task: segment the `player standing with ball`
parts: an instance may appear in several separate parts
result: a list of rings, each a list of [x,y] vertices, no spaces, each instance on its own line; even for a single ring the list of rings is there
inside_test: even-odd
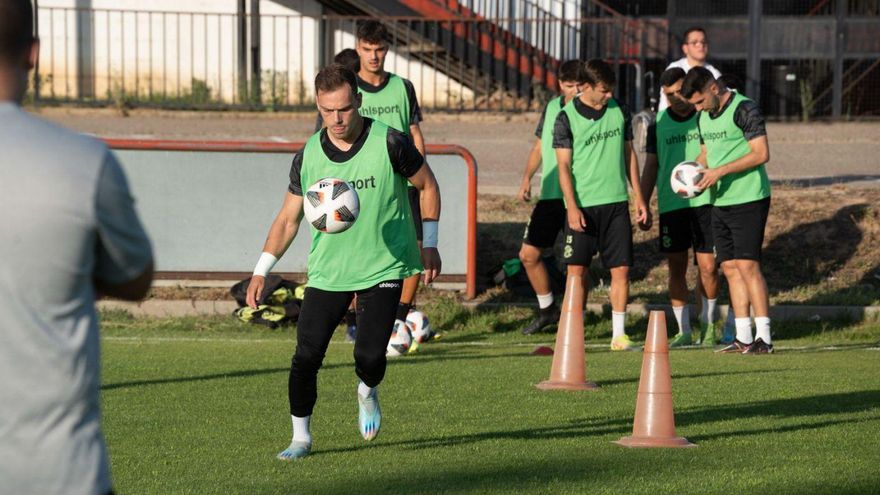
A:
[[[679,332],[668,344],[672,348],[693,344],[696,340],[692,336],[687,303],[688,292],[686,276],[689,262],[688,249],[693,248],[699,269],[702,301],[700,320],[702,327],[700,342],[705,346],[715,346],[715,330],[714,325],[718,286],[718,274],[713,253],[712,225],[711,220],[713,189],[690,199],[679,197],[670,186],[670,178],[673,169],[678,163],[696,158],[701,152],[699,131],[697,123],[699,115],[693,106],[678,94],[686,74],[683,69],[676,67],[664,71],[660,78],[661,90],[669,102],[668,108],[659,112],[655,123],[648,129],[647,144],[647,156],[642,178],[642,194],[648,204],[656,183],[658,192],[659,222],[659,250],[667,256],[669,272],[668,291]]]
[[[280,460],[291,460],[309,455],[311,448],[310,417],[317,398],[317,376],[334,330],[356,293],[358,309],[358,330],[354,347],[355,371],[360,380],[357,389],[360,431],[364,439],[371,440],[378,434],[381,420],[377,389],[386,372],[386,351],[404,279],[423,270],[425,282],[430,283],[440,272],[441,262],[437,247],[437,228],[440,212],[440,194],[433,173],[409,138],[381,123],[361,116],[358,112],[361,102],[354,73],[340,65],[334,64],[321,70],[315,80],[317,107],[328,126],[309,139],[303,150],[295,155],[290,174],[290,184],[281,209],[273,223],[248,288],[247,303],[256,308],[267,274],[293,241],[303,215],[303,189],[323,178],[335,176],[359,187],[360,215],[349,229],[337,234],[327,234],[313,229],[308,264],[308,282],[297,327],[297,343],[291,366],[288,387],[293,436],[290,446],[277,455]],[[407,196],[407,181],[420,192],[425,238],[420,256]]]
[[[718,352],[738,352],[746,354],[764,354],[773,352],[770,330],[769,301],[767,285],[760,268],[762,243],[770,205],[771,187],[764,165],[769,159],[770,154],[763,116],[757,103],[738,93],[732,92],[716,80],[710,71],[697,66],[689,72],[683,82],[681,93],[701,113],[698,121],[701,135],[701,153],[696,161],[709,166],[698,186],[704,189],[713,187],[715,191],[712,219],[716,258],[729,283],[731,303],[735,310],[736,340]],[[753,341],[749,314],[749,303],[754,308],[756,335]]]

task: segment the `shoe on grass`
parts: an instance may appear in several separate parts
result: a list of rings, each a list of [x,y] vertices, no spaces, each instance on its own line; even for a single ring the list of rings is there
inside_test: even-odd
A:
[[[557,307],[553,306],[552,309],[540,310],[539,311],[535,319],[521,331],[523,335],[529,335],[540,332],[546,327],[559,323],[560,313]]]
[[[762,338],[758,338],[742,352],[745,354],[754,355],[759,354],[773,354],[773,345],[765,343]]]
[[[669,348],[677,348],[686,346],[690,346],[693,344],[692,337],[691,333],[687,333],[679,332],[669,341]]]
[[[714,323],[708,323],[702,326],[701,333],[700,345],[704,347],[714,347],[716,343],[715,336],[715,327]]]
[[[635,351],[639,349],[639,346],[632,342],[628,335],[623,335],[612,339],[610,347],[612,351]]]
[[[715,351],[717,353],[742,353],[748,348],[750,344],[746,344],[736,339],[732,343],[722,348]]]
[[[311,448],[311,443],[307,442],[293,441],[288,448],[276,455],[277,459],[284,461],[293,461],[309,455]]]
[[[372,440],[378,435],[381,424],[381,412],[379,402],[377,389],[373,388],[369,394],[365,397],[358,393],[357,394],[359,409],[359,426],[360,432],[363,438],[368,441]]]

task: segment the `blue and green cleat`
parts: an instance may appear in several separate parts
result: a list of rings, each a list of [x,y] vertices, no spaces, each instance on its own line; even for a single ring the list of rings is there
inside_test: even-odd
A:
[[[377,389],[373,388],[368,396],[364,397],[357,393],[359,409],[359,428],[362,436],[365,440],[370,441],[374,439],[378,434],[381,426],[381,412],[379,402]]]
[[[311,448],[311,443],[307,442],[293,441],[288,448],[276,455],[277,459],[284,461],[293,461],[309,455]]]
[[[680,332],[669,340],[668,348],[677,348],[686,346],[690,346],[693,344],[692,337],[691,333],[686,333]]]

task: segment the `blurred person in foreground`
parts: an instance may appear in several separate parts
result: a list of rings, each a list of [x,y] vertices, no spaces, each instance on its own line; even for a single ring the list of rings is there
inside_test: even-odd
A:
[[[112,492],[108,455],[100,423],[100,345],[95,301],[99,294],[126,300],[141,300],[149,290],[153,273],[152,250],[136,213],[123,171],[106,146],[94,139],[81,136],[27,114],[20,106],[26,91],[29,71],[34,67],[40,46],[32,31],[33,11],[29,0],[0,0],[0,232],[0,408],[0,492],[14,494],[106,494]]]

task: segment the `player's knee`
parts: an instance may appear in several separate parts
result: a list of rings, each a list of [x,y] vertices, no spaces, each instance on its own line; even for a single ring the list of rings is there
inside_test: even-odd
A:
[[[628,281],[629,273],[629,266],[621,266],[619,267],[615,267],[610,269],[612,280]]]
[[[380,349],[370,349],[356,348],[354,351],[354,358],[357,368],[370,372],[384,366],[386,359],[385,349],[384,347]]]
[[[751,278],[755,277],[760,274],[760,268],[758,262],[754,260],[736,260],[735,263],[736,268],[743,277],[747,278]]]
[[[292,358],[291,363],[291,368],[296,371],[302,373],[317,373],[317,371],[321,366],[324,356],[318,353],[304,351],[298,348],[297,351]]]
[[[538,263],[540,259],[540,250],[532,246],[525,244],[523,244],[519,252],[519,258],[521,262],[525,265],[534,265]]]

